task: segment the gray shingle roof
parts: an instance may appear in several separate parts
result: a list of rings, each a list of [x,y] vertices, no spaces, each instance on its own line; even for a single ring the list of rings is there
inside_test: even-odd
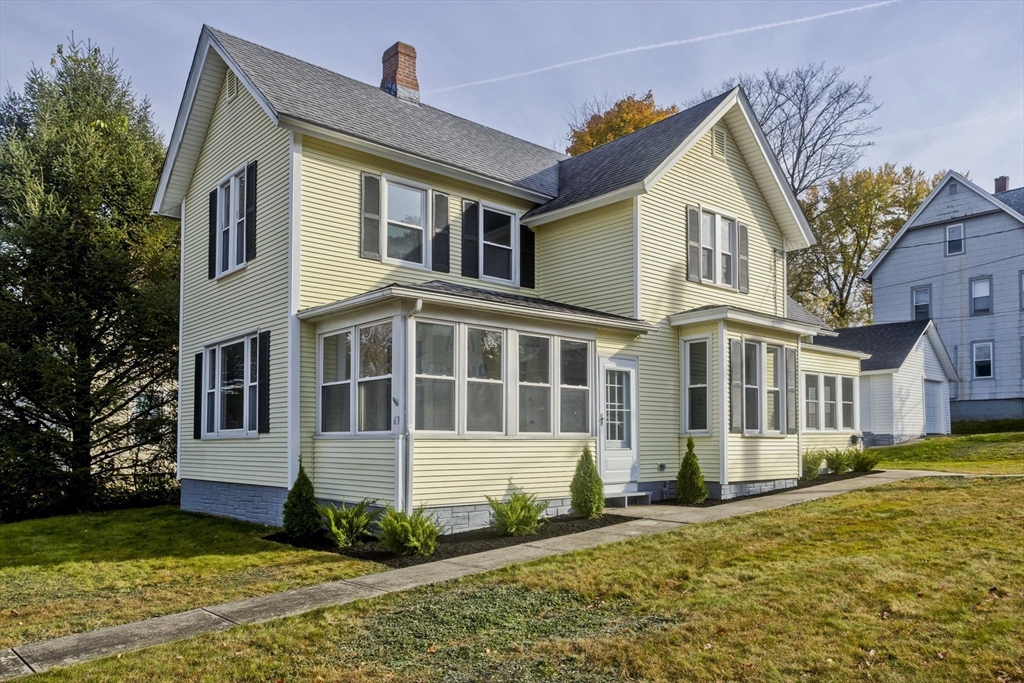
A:
[[[871,354],[871,358],[861,361],[861,371],[887,370],[899,368],[928,326],[929,320],[874,325],[836,330],[838,337],[827,337],[815,336],[812,343],[821,346],[858,351]]]
[[[800,322],[819,326],[826,329],[830,327],[820,318],[806,309],[799,303],[787,295],[786,298],[786,318]]]
[[[563,160],[558,166],[558,197],[524,214],[523,220],[528,222],[531,218],[624,188],[645,180],[699,126],[731,92],[727,91],[681,112],[582,154]]]
[[[1021,187],[1003,192],[995,193],[991,195],[1020,214],[1024,214],[1024,187]]]
[[[558,193],[558,162],[567,158],[563,154],[456,116],[424,104],[416,105],[405,102],[375,87],[211,28],[207,27],[278,113],[322,127],[552,197]]]

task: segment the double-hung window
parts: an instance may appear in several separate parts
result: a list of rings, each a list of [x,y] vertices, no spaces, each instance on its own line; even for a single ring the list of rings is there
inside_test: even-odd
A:
[[[754,342],[744,342],[744,361],[743,365],[744,381],[744,410],[745,422],[744,427],[745,431],[757,432],[761,429],[761,364],[760,343]]]
[[[809,430],[819,430],[821,426],[819,412],[819,374],[806,374],[804,379],[805,387],[805,428]]]
[[[545,337],[520,334],[518,346],[519,382],[519,431],[525,433],[533,432],[544,433],[551,433],[551,386],[550,339]]]
[[[709,430],[709,380],[710,360],[708,339],[683,342],[684,409],[683,432],[705,432]]]
[[[505,408],[504,403],[505,390],[504,375],[504,332],[499,330],[469,327],[466,332],[467,339],[466,406],[466,431],[471,432],[486,432],[499,433],[504,431]]]
[[[716,215],[708,212],[703,212],[701,220],[701,278],[706,281],[711,282],[715,282],[715,223]]]
[[[391,430],[392,346],[392,325],[390,321],[358,328],[358,428],[360,432],[385,432]]]
[[[703,281],[733,288],[738,286],[736,271],[737,250],[737,224],[735,220],[704,209],[701,214],[701,277]]]
[[[964,227],[961,223],[956,225],[951,225],[946,227],[946,255],[952,255],[963,254],[965,241],[964,236]]]
[[[735,271],[736,245],[736,221],[719,216],[718,220],[719,228],[719,237],[718,242],[721,267],[719,283],[729,287],[736,287]]]
[[[584,341],[560,340],[559,378],[560,424],[561,433],[585,434],[590,432],[589,418],[590,412],[590,392],[589,345]]]
[[[992,281],[990,276],[970,280],[970,288],[971,302],[970,311],[971,315],[986,315],[992,313],[992,304],[991,289]]]
[[[841,377],[841,416],[843,429],[852,430],[854,427],[854,417],[855,413],[854,408],[854,377],[844,377]]]
[[[392,428],[392,323],[387,321],[364,325],[346,330],[322,335],[320,339],[319,428],[320,433],[390,432]]]
[[[429,266],[428,256],[429,242],[427,238],[427,189],[408,183],[385,178],[386,210],[386,257],[391,260],[403,263],[424,266]]]
[[[984,342],[975,342],[972,344],[973,366],[973,378],[978,379],[989,378],[993,377],[993,343],[989,341]]]
[[[766,346],[765,353],[766,407],[766,431],[777,432],[781,431],[782,409],[782,354],[782,348],[775,346]]]
[[[257,433],[258,342],[256,334],[206,348],[204,391],[205,434],[212,436],[241,436]]]
[[[351,362],[352,356],[351,341],[352,333],[348,331],[322,336],[321,347],[321,378],[320,401],[321,418],[320,431],[326,433],[351,432],[352,411]]]
[[[481,210],[480,261],[482,265],[481,275],[486,278],[510,283],[514,282],[516,235],[516,214],[484,205]]]
[[[914,320],[917,321],[928,320],[930,317],[930,287],[925,287],[913,288],[912,293],[912,300]]]
[[[244,167],[219,185],[217,201],[217,226],[218,230],[217,249],[217,275],[228,273],[244,265],[246,257],[246,229],[245,222],[246,172]]]
[[[743,400],[744,432],[754,434],[781,433],[784,413],[784,353],[783,347],[756,341],[744,341],[743,346]]]
[[[856,421],[857,381],[855,377],[809,373],[804,376],[804,430],[846,430],[851,431],[856,428]]]
[[[825,376],[823,379],[823,407],[824,429],[838,429],[836,408],[837,406],[837,378],[834,376]]]
[[[417,322],[415,348],[415,424],[417,430],[432,431],[452,431],[456,430],[455,326],[428,322]]]

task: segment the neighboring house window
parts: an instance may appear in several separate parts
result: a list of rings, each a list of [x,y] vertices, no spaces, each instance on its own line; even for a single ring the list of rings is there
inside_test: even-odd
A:
[[[518,341],[519,387],[519,431],[525,433],[533,432],[544,433],[551,433],[551,387],[550,338],[521,334]]]
[[[930,319],[930,287],[921,287],[912,289],[912,295],[914,318],[915,321],[927,320]]]
[[[755,432],[760,431],[760,395],[760,343],[745,342],[744,347],[744,400],[745,430]]]
[[[701,277],[704,281],[734,288],[738,286],[736,275],[737,241],[737,225],[735,220],[710,211],[703,211],[701,219]]]
[[[854,421],[854,378],[850,377],[841,377],[841,414],[842,424],[841,428],[851,430],[855,428]]]
[[[385,254],[388,259],[404,263],[428,266],[426,230],[427,202],[427,189],[385,177],[386,204],[385,202],[386,247]]]
[[[417,322],[415,326],[416,333],[415,354],[415,429],[427,431],[456,431],[455,329],[454,325],[423,322]]]
[[[819,381],[819,374],[807,374],[805,377],[805,428],[809,430],[820,430],[819,409],[819,393],[818,389]]]
[[[560,432],[565,433],[589,433],[590,398],[589,345],[585,342],[562,340],[560,344],[560,398]]]
[[[351,331],[322,336],[321,347],[320,430],[324,433],[342,433],[351,431],[352,403],[351,371],[352,367]]]
[[[946,231],[946,255],[954,255],[964,253],[964,226],[961,224],[955,225],[947,226]]]
[[[834,376],[825,376],[823,382],[823,407],[824,429],[837,429],[837,417],[836,413],[837,401],[837,378]]]
[[[504,432],[504,385],[503,356],[504,336],[502,331],[469,327],[467,332],[466,423],[466,430],[472,432]]]
[[[710,368],[709,345],[707,340],[684,342],[684,394],[685,414],[683,432],[705,432],[709,430],[709,374]]]
[[[363,432],[384,432],[391,431],[392,345],[392,322],[386,322],[359,327],[357,335],[358,341],[358,431]]]
[[[220,184],[217,200],[218,229],[217,252],[217,276],[222,275],[244,265],[246,256],[246,235],[245,222],[246,170],[243,168]]]
[[[991,284],[991,277],[987,276],[982,278],[973,279],[970,281],[971,303],[971,315],[984,315],[992,312]]]
[[[483,206],[482,211],[480,246],[481,250],[482,276],[506,282],[514,282],[514,255],[516,231],[516,217],[514,213]]]
[[[205,389],[205,434],[213,436],[240,436],[257,433],[258,342],[256,334],[206,348]]]
[[[1020,308],[1024,311],[1024,270],[1019,272],[1019,298]]]
[[[949,181],[949,195],[953,195],[957,194],[958,190],[958,183],[955,181]]]
[[[993,378],[993,342],[975,342],[972,344],[973,364],[973,378]]]

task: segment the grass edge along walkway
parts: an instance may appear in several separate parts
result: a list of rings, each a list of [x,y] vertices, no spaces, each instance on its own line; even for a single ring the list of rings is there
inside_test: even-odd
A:
[[[797,489],[762,498],[748,499],[705,508],[669,506],[641,506],[618,511],[637,519],[626,523],[455,558],[291,590],[100,629],[0,650],[0,680],[5,680],[169,642],[242,624],[255,623],[304,613],[315,609],[339,605],[485,572],[502,567],[632,538],[670,531],[686,524],[715,521],[825,498],[886,483],[920,477],[943,476],[974,476],[928,471],[892,470],[804,489]]]

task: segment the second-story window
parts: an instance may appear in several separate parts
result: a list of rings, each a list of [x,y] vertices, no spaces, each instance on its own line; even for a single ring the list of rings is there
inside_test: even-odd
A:
[[[408,263],[427,266],[426,218],[427,214],[426,205],[427,191],[422,188],[396,181],[387,180],[386,187],[386,255],[388,259]]]
[[[946,231],[946,255],[954,255],[964,253],[964,226],[961,224],[955,225],[947,226]]]
[[[710,211],[703,211],[701,217],[701,279],[706,282],[732,287],[738,287],[736,272],[737,246],[737,225],[735,220]]]
[[[508,282],[513,282],[514,254],[514,232],[515,216],[511,213],[484,206],[482,210],[481,233],[481,250],[482,276]]]
[[[220,185],[217,199],[218,229],[217,252],[217,275],[227,273],[243,265],[246,259],[246,228],[245,223],[246,171],[242,169]]]
[[[912,289],[913,313],[915,321],[927,320],[931,317],[930,312],[930,287],[921,287]]]

